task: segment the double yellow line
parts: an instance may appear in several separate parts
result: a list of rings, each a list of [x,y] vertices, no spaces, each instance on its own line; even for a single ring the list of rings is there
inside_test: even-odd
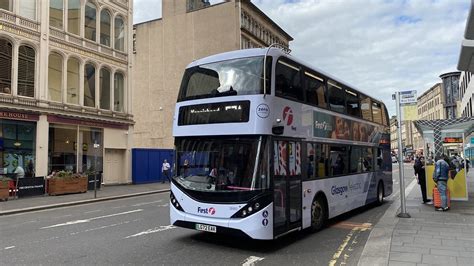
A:
[[[345,222],[341,222],[331,226],[333,227],[345,229],[352,229],[346,236],[334,255],[333,256],[331,261],[329,261],[329,266],[334,266],[341,257],[347,246],[350,245],[347,251],[352,251],[351,245],[357,244],[357,240],[359,233],[369,230],[373,227],[371,223],[359,223]],[[345,253],[343,259],[339,265],[344,265],[349,257],[350,256]]]

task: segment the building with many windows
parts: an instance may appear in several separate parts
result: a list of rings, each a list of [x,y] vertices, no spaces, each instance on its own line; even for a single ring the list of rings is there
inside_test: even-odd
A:
[[[104,172],[104,183],[126,183],[130,181],[130,154],[133,125],[130,84],[131,80],[131,50],[132,8],[132,0],[51,0],[47,1],[25,0],[0,0],[0,156],[1,172],[5,174],[11,173],[19,166],[23,167],[27,176],[45,176],[56,170],[66,170],[74,172]]]
[[[459,83],[460,91],[460,100],[459,111],[463,117],[474,117],[474,82],[472,82],[472,74],[474,71],[474,61],[472,60],[474,55],[474,2],[471,1],[471,5],[467,21],[461,47],[460,55],[457,68],[462,72]],[[474,162],[474,132],[472,132],[466,136],[465,141],[467,143],[464,148],[465,155],[471,159],[471,163]]]
[[[234,50],[258,47],[265,47],[275,43],[288,48],[292,37],[288,34],[253,4],[248,0],[232,0],[212,5],[208,1],[202,0],[162,0],[162,18],[135,25],[134,84],[134,97],[133,101],[135,126],[134,131],[134,147],[173,148],[172,125],[175,105],[180,84],[186,66],[194,60],[214,54]]]
[[[461,74],[459,83],[460,91],[460,99],[461,99],[459,107],[459,112],[461,116],[468,117],[473,117],[474,115],[474,84],[471,80],[473,75],[472,72],[468,71],[463,71]]]
[[[444,119],[446,118],[444,108],[443,109],[444,103],[444,95],[441,83],[437,83],[421,95],[417,98],[417,102],[418,120],[427,120]]]
[[[446,119],[454,119],[460,117],[460,114],[458,108],[460,100],[459,87],[459,80],[461,72],[457,71],[455,72],[451,72],[440,75],[440,77],[442,80],[442,86],[444,97],[444,103],[443,101],[445,111],[445,115]]]

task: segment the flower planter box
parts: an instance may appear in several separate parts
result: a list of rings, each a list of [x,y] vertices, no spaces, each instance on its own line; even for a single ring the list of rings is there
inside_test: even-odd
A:
[[[48,179],[48,187],[47,185],[49,195],[59,195],[75,193],[83,193],[87,192],[88,179],[86,175],[81,177],[76,177],[72,178],[68,177],[62,178],[52,178]]]
[[[9,197],[9,186],[8,182],[0,181],[0,201],[7,201]]]

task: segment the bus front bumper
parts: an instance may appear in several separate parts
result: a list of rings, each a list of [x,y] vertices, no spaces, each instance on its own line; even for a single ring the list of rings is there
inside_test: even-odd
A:
[[[170,221],[172,225],[197,230],[197,225],[208,225],[215,226],[216,233],[221,234],[226,234],[238,236],[246,236],[253,239],[268,240],[273,239],[273,204],[271,204],[257,212],[245,218],[217,218],[201,216],[183,212],[178,210],[170,203]]]

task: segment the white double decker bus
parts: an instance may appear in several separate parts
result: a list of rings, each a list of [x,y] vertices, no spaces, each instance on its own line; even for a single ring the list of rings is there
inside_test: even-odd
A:
[[[173,225],[202,231],[240,235],[256,239],[274,239],[293,231],[309,228],[315,231],[320,230],[328,219],[370,203],[382,203],[384,198],[392,193],[392,183],[389,122],[385,105],[334,77],[310,66],[277,48],[258,48],[230,52],[207,57],[193,62],[186,68],[180,89],[174,117],[173,134],[175,138],[176,162],[176,175],[172,179],[170,201],[170,220]]]

